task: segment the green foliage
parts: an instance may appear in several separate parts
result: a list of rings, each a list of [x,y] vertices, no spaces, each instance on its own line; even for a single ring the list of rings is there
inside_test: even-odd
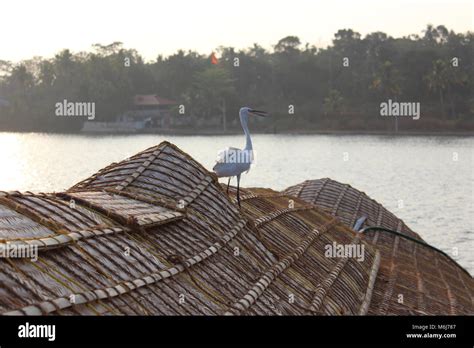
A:
[[[194,112],[205,117],[211,117],[223,111],[222,110],[223,101],[227,98],[233,97],[235,93],[235,89],[229,71],[218,67],[210,67],[202,71],[195,73],[194,78],[193,90]]]
[[[340,93],[339,91],[332,89],[331,91],[330,89],[328,96],[324,98],[324,111],[326,115],[335,113],[339,111],[340,111],[343,106],[343,98]]]
[[[146,63],[137,51],[123,48],[122,43],[114,42],[108,45],[94,44],[92,52],[73,53],[66,49],[50,59],[35,58],[17,63],[0,61],[0,98],[9,101],[8,107],[0,106],[0,130],[78,131],[85,119],[62,119],[54,116],[55,104],[64,100],[96,103],[96,121],[111,121],[130,108],[134,94],[154,94],[174,100],[186,107],[187,125],[239,126],[236,116],[238,108],[245,105],[268,110],[275,116],[274,130],[289,127],[340,129],[350,127],[377,130],[387,127],[378,115],[380,102],[389,99],[422,103],[422,119],[417,125],[442,128],[462,121],[463,127],[473,120],[474,34],[469,32],[463,34],[450,31],[443,26],[428,25],[421,35],[393,38],[382,32],[374,32],[363,37],[352,29],[341,29],[335,34],[332,46],[322,49],[303,43],[295,36],[288,36],[278,41],[270,51],[256,44],[242,50],[226,47],[218,47],[219,64],[212,65],[208,56],[192,51],[179,51],[167,57],[159,56],[153,61]],[[288,106],[294,105],[295,113],[289,121]],[[458,61],[457,67],[453,63],[453,57]],[[412,122],[406,128],[416,125]]]

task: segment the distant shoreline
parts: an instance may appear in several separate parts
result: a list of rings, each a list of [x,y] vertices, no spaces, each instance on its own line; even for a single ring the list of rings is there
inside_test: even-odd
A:
[[[388,131],[375,130],[375,131],[362,130],[358,131],[334,130],[292,130],[284,132],[280,131],[275,132],[271,131],[263,131],[253,131],[252,134],[299,135],[340,135],[344,136],[359,135],[388,136],[455,136],[470,137],[474,136],[474,131],[446,131],[442,132],[436,131],[400,131],[396,133]],[[59,132],[4,130],[0,130],[0,133],[35,133],[58,134],[84,135],[89,136],[94,136],[131,135],[143,135],[147,134],[185,136],[218,136],[239,135],[243,134],[241,130],[232,130],[224,131],[215,129],[211,130],[161,129],[153,129],[151,130],[132,132],[81,132]]]
[[[474,136],[474,131],[447,131],[443,132],[431,131],[400,131],[396,133],[387,131],[356,131],[334,130],[293,130],[284,132],[280,131],[275,132],[271,131],[252,131],[252,134],[299,135],[365,135],[388,136],[469,136]],[[217,130],[197,130],[170,129],[168,130],[161,129],[159,130],[155,130],[135,132],[106,132],[102,133],[96,132],[80,132],[75,134],[94,135],[134,135],[151,134],[188,136],[216,136],[239,135],[243,134],[241,130],[231,130],[227,131]]]

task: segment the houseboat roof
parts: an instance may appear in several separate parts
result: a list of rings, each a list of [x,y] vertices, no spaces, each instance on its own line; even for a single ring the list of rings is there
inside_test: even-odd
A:
[[[234,187],[227,195],[215,175],[173,144],[164,142],[118,163],[113,163],[64,192],[39,194],[14,192],[0,192],[0,251],[38,250],[37,260],[26,254],[4,255],[0,260],[0,313],[11,315],[104,315],[354,315],[377,314],[473,314],[473,278],[453,260],[427,244],[401,221],[367,196],[352,188],[327,179],[306,182],[281,192],[260,188],[241,189],[242,209],[236,205]],[[367,224],[377,224],[398,230],[400,235],[377,230],[364,233],[353,230],[353,216],[369,215]],[[353,246],[353,250],[363,250],[363,258],[328,255],[328,246]]]

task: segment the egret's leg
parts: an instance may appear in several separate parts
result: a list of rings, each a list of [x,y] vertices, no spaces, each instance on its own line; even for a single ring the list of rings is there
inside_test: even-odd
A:
[[[229,187],[231,179],[231,178],[230,176],[228,180],[227,191],[226,191],[228,195],[229,192]]]
[[[237,175],[237,199],[239,207],[240,208],[241,208],[240,197],[240,187],[239,189],[240,183],[240,175],[241,174]]]

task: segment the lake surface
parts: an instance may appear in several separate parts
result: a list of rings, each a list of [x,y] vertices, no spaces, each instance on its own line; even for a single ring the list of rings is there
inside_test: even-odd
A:
[[[242,186],[260,186],[280,190],[308,179],[328,177],[346,183],[365,192],[399,217],[429,243],[443,250],[474,275],[474,137],[415,137],[308,135],[253,135],[253,142],[256,153],[256,163],[249,173],[242,176]],[[230,146],[243,147],[244,136],[189,136],[135,135],[100,136],[44,134],[40,133],[0,133],[0,190],[11,190],[45,192],[64,190],[112,162],[117,162],[164,140],[174,143],[208,168],[212,168],[218,150]]]

